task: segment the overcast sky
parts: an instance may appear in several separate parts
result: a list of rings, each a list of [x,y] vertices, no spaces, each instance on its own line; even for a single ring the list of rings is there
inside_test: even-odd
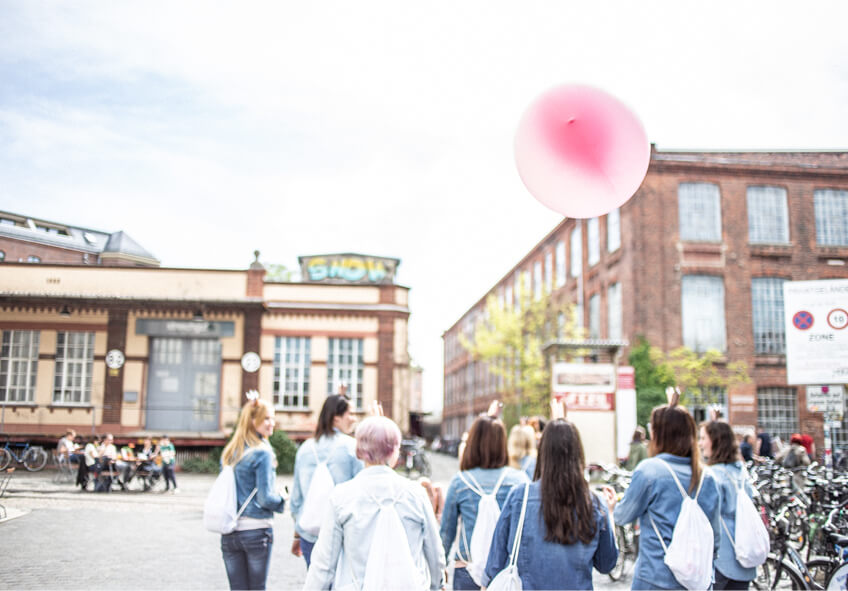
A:
[[[263,262],[297,267],[297,255],[354,251],[400,258],[399,281],[411,288],[410,353],[425,370],[425,394],[431,407],[440,406],[442,393],[442,334],[561,219],[529,196],[515,169],[512,150],[514,130],[525,107],[544,90],[567,81],[595,85],[615,95],[635,111],[658,149],[848,149],[848,2],[534,2],[530,1],[330,2],[48,2],[0,1],[0,209],[104,231],[124,230],[168,266],[245,269],[258,248]]]

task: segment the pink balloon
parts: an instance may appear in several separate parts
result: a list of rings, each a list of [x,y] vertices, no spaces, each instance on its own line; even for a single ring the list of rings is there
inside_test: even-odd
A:
[[[606,92],[587,86],[571,84],[556,87],[544,93],[531,104],[522,117],[515,138],[515,158],[520,177],[531,194],[544,205],[566,217],[587,218],[606,214],[630,199],[642,183],[650,161],[650,148],[645,131],[637,117],[620,101]]]

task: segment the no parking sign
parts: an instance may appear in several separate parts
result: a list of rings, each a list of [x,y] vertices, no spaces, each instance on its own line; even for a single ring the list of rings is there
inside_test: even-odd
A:
[[[785,319],[787,379],[788,384],[796,385],[848,383],[848,310],[848,279],[815,281],[785,282],[783,287]]]

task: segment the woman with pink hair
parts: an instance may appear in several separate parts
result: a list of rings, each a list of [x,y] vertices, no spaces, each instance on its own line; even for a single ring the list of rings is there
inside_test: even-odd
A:
[[[400,430],[392,420],[381,416],[371,416],[362,421],[356,429],[356,454],[366,465],[352,480],[336,485],[330,499],[331,510],[327,512],[312,557],[304,589],[359,589],[376,587],[368,582],[373,579],[375,570],[384,573],[401,573],[405,581],[394,580],[395,586],[437,590],[441,588],[445,559],[432,506],[423,487],[396,474],[392,468],[398,460],[401,438]],[[387,510],[396,512],[402,526],[408,548],[399,547],[396,542],[388,542],[375,532],[380,530]],[[396,568],[406,560],[412,568],[404,571]],[[411,579],[415,584],[406,585]]]

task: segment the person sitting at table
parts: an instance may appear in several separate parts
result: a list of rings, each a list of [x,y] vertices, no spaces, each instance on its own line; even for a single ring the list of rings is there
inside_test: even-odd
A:
[[[131,442],[121,447],[119,459],[116,462],[116,467],[121,476],[120,483],[123,489],[130,480],[132,471],[135,466],[135,444]]]
[[[99,447],[101,440],[99,436],[93,434],[89,439],[84,449],[83,460],[79,464],[79,466],[76,484],[80,486],[84,490],[87,485],[90,473],[93,473],[96,479],[100,471],[99,460]]]
[[[114,443],[114,436],[109,432],[103,439],[99,451],[99,462],[101,470],[109,470],[113,466],[118,457],[118,453],[117,448]]]
[[[63,437],[59,439],[56,450],[60,462],[74,463],[78,463],[82,455],[76,453],[76,445],[74,441],[76,434],[74,430],[70,429],[66,431]]]

